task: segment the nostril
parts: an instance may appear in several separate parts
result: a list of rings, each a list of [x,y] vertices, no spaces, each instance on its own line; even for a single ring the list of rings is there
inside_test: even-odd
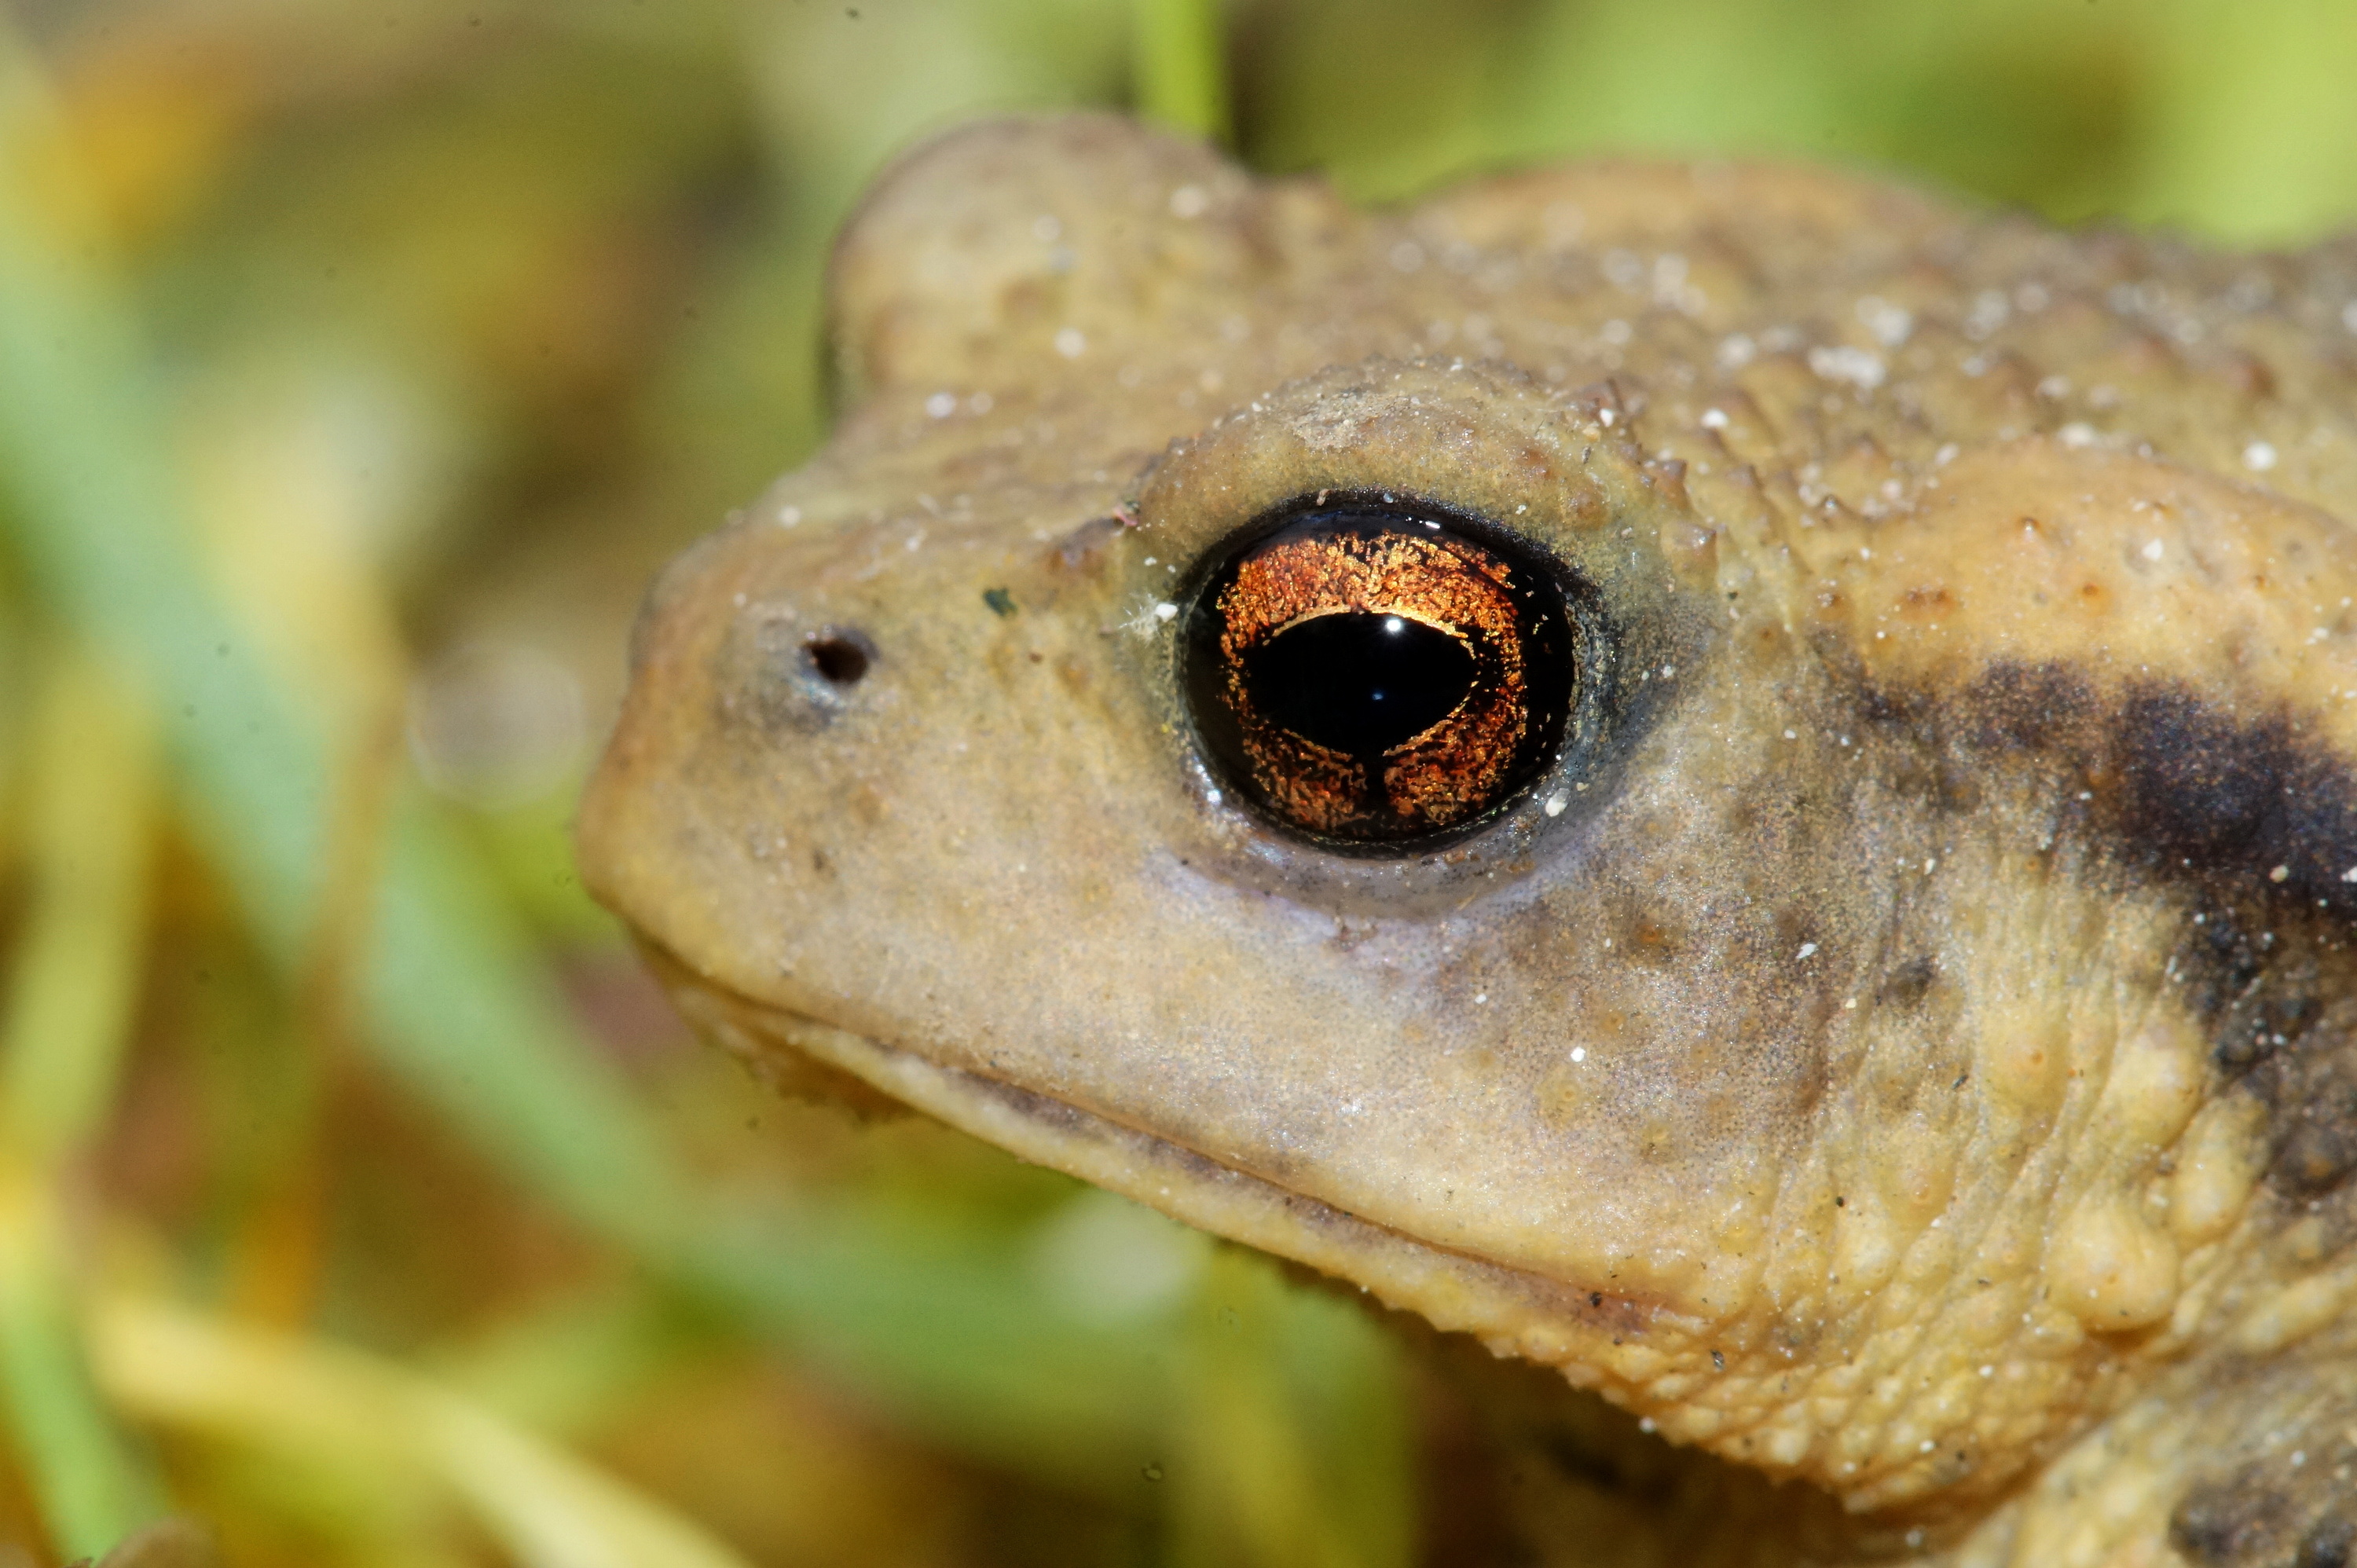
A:
[[[840,688],[854,685],[865,676],[872,663],[872,654],[856,635],[830,630],[814,637],[804,644],[803,653],[809,667],[829,684]]]

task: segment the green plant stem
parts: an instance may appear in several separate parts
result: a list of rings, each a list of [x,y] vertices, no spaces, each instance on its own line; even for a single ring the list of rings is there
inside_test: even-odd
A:
[[[1225,143],[1229,135],[1230,119],[1225,80],[1221,8],[1217,0],[1133,0],[1133,69],[1136,108],[1143,115],[1210,140]]]
[[[0,1020],[0,1390],[14,1443],[54,1542],[69,1556],[102,1552],[156,1513],[160,1490],[91,1388],[76,1321],[80,1285],[70,1267],[63,1191],[111,1106],[136,996],[145,913],[152,776],[140,707],[91,660],[74,650],[49,658],[35,706],[27,818],[31,897]]]
[[[31,752],[27,837],[33,890],[28,919],[15,954],[0,1032],[0,1125],[25,1164],[46,1176],[56,1173],[97,1133],[111,1105],[136,1000],[145,914],[153,781],[145,713],[109,672],[79,650],[55,650],[41,682]]]
[[[24,1183],[20,1171],[0,1180],[15,1190],[0,1192],[0,1391],[16,1454],[24,1468],[54,1546],[68,1559],[103,1552],[161,1512],[159,1489],[145,1464],[116,1426],[89,1379],[80,1326],[78,1293],[63,1264],[65,1251],[53,1191]]]

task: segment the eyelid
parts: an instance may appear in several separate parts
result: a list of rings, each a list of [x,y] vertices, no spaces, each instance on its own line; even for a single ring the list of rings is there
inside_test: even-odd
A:
[[[1149,470],[1135,504],[1137,543],[1159,560],[1198,563],[1219,542],[1285,502],[1329,495],[1414,492],[1469,516],[1512,518],[1515,532],[1559,553],[1604,546],[1605,523],[1645,499],[1633,467],[1597,462],[1576,406],[1494,368],[1443,362],[1377,362],[1325,371],[1278,389],[1171,449]]]

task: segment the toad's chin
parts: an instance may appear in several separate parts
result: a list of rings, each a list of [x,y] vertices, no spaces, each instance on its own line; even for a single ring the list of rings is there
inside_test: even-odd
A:
[[[1663,1307],[1439,1248],[1219,1162],[1200,1152],[1014,1084],[933,1062],[908,1050],[796,1012],[757,1003],[697,975],[669,952],[642,940],[644,953],[683,1015],[700,1031],[786,1089],[813,1089],[860,1103],[909,1106],[1024,1158],[1120,1194],[1189,1225],[1350,1280],[1393,1306],[1415,1311],[1439,1328],[1478,1334],[1493,1350],[1557,1366],[1577,1386],[1593,1386],[1601,1380],[1579,1358],[1584,1339],[1608,1335],[1615,1344],[1644,1337]]]

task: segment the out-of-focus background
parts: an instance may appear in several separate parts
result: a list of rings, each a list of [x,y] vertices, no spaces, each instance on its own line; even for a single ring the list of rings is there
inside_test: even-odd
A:
[[[991,109],[1125,105],[1224,140],[1256,168],[1323,171],[1356,199],[1394,200],[1466,171],[1607,146],[1776,152],[1877,167],[2064,219],[2169,224],[2239,244],[2298,243],[2357,215],[2357,6],[2326,0],[0,0],[0,1568],[95,1556],[167,1515],[203,1521],[232,1564],[614,1568],[963,1563],[1394,1565],[1448,1560],[1447,1408],[1368,1314],[1251,1258],[915,1120],[873,1124],[772,1098],[684,1035],[569,869],[566,818],[618,693],[627,618],[654,566],[824,437],[818,288],[830,233],[880,161],[923,133]],[[114,1561],[182,1563],[168,1531]]]

